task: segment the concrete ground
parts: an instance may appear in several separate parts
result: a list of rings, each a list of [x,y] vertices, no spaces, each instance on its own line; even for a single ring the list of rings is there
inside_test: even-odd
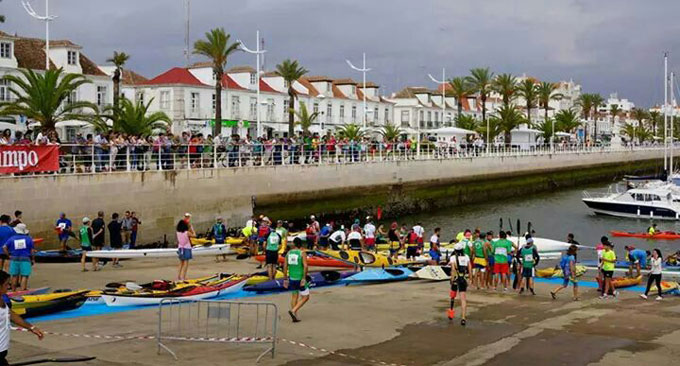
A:
[[[408,281],[393,284],[323,288],[312,291],[311,301],[299,312],[303,322],[293,324],[287,314],[290,297],[288,293],[255,298],[276,303],[281,311],[276,358],[262,358],[261,365],[481,365],[522,364],[535,365],[612,365],[671,364],[680,358],[680,298],[667,298],[662,301],[642,301],[637,293],[623,291],[618,300],[598,300],[593,288],[585,288],[579,302],[573,302],[567,292],[561,293],[558,301],[551,300],[549,292],[553,284],[541,283],[536,285],[537,296],[481,291],[469,291],[470,304],[467,328],[460,327],[458,318],[453,322],[447,321],[445,311],[448,306],[448,283]],[[155,340],[90,338],[50,334],[40,343],[32,334],[13,331],[9,359],[15,362],[38,358],[84,355],[98,358],[81,365],[252,365],[266,346],[173,341],[167,344],[179,355],[176,362],[166,351],[158,355]],[[32,286],[50,286],[54,288],[99,288],[108,282],[126,280],[174,279],[177,262],[173,259],[125,261],[124,268],[115,269],[108,265],[100,272],[80,272],[78,264],[39,264],[31,281]],[[45,331],[71,334],[130,337],[154,335],[157,328],[157,307],[142,310],[37,323]],[[233,256],[227,263],[215,263],[213,258],[199,258],[191,262],[189,274],[195,276],[222,271],[248,273],[255,271],[253,262],[234,260]]]

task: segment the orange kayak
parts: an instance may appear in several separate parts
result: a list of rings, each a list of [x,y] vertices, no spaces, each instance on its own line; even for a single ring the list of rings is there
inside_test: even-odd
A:
[[[640,285],[642,281],[642,276],[640,276],[635,278],[621,277],[613,277],[612,280],[612,284],[614,288],[622,288]],[[597,278],[600,289],[602,288],[602,284],[600,278]]]
[[[310,255],[308,254],[307,258],[307,262],[308,266],[321,267],[326,267],[349,268],[354,268],[351,264],[338,260],[319,256]],[[266,260],[265,255],[259,255],[254,257],[258,262],[264,263]],[[280,255],[278,259],[279,264],[283,265],[284,261],[284,257]]]
[[[669,240],[680,239],[680,233],[672,232],[671,231],[659,232],[653,235],[646,233],[641,233],[618,231],[609,231],[615,237],[628,237],[641,238],[655,240]]]

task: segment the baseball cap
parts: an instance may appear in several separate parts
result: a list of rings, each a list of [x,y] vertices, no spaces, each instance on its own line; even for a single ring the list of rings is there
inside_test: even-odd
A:
[[[90,218],[86,217],[85,216],[82,220],[83,223],[87,223],[90,222]]]

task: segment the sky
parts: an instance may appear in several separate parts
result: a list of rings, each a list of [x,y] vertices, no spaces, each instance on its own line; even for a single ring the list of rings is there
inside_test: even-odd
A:
[[[428,72],[440,79],[445,67],[447,77],[464,76],[474,67],[488,67],[495,73],[527,74],[544,81],[573,80],[583,85],[583,91],[599,93],[605,97],[614,92],[642,106],[650,106],[663,101],[663,52],[670,52],[669,69],[680,71],[680,23],[676,20],[680,10],[679,0],[308,0],[191,0],[191,44],[212,28],[223,27],[234,39],[242,39],[248,47],[255,48],[257,29],[265,41],[267,71],[286,58],[296,59],[314,75],[326,75],[339,78],[350,77],[360,82],[362,75],[348,67],[345,58],[360,66],[363,51],[367,54],[368,80],[381,85],[381,93],[387,95],[406,86],[437,87],[428,77]],[[82,46],[84,54],[102,65],[115,49],[132,55],[127,67],[147,77],[153,77],[172,67],[187,65],[184,56],[185,13],[183,0],[50,0],[50,13],[59,16],[50,26],[51,39],[69,39]],[[24,11],[20,0],[3,0],[0,4],[0,14],[6,15],[6,22],[0,25],[0,30],[21,36],[44,37],[44,23],[32,18]],[[255,56],[239,52],[228,61],[228,67],[236,65],[255,65]],[[45,0],[29,0],[37,13],[44,13]],[[199,56],[192,56],[191,62],[203,61]]]

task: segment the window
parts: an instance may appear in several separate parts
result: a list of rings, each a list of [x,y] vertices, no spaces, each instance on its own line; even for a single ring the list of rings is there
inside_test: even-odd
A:
[[[256,120],[257,118],[257,98],[251,97],[250,100],[250,116],[251,120]]]
[[[319,113],[319,104],[318,102],[314,102],[313,107],[313,113]]]
[[[77,52],[75,51],[68,51],[67,56],[69,65],[77,65],[77,58],[78,60]]]
[[[385,108],[384,113],[384,120],[386,123],[389,122],[389,109],[387,108]]]
[[[329,120],[332,116],[332,103],[330,102],[327,103],[326,114],[326,115]]]
[[[107,90],[106,86],[97,86],[97,105],[101,107],[107,104]],[[161,103],[162,105],[163,94],[162,92],[161,95]],[[168,93],[168,103],[169,101],[169,92],[165,92]]]
[[[232,118],[236,118],[236,119],[240,118],[240,100],[239,96],[232,96],[231,106],[232,112]]]
[[[378,121],[379,111],[378,107],[375,107],[374,110],[373,121]]]
[[[193,92],[191,94],[191,112],[198,112],[200,103],[199,98],[200,98],[199,93]]]
[[[75,91],[70,91],[72,92],[68,94],[66,100],[66,104],[71,104],[77,101],[77,91],[73,90]]]
[[[267,98],[267,120],[272,121],[274,120],[274,107],[275,105],[274,100],[273,98],[269,98],[268,100]]]
[[[283,114],[282,114],[284,117],[289,115],[289,100],[287,99],[285,99],[283,105]]]
[[[357,117],[357,110],[356,105],[352,105],[351,114],[352,121],[355,122]]]
[[[401,113],[401,126],[404,127],[408,127],[410,123],[410,111],[406,110],[402,110]]]
[[[352,85],[351,90],[351,94],[354,94],[352,95],[356,94],[356,86]]]
[[[432,112],[430,111],[428,111],[427,116],[427,121],[430,122],[432,121]]]
[[[136,94],[136,101],[141,104],[143,104],[145,103],[144,96],[144,92],[142,91],[138,91]]]
[[[216,95],[214,92],[212,95],[212,113],[215,114],[216,112],[216,105],[217,101],[216,99]]]
[[[288,89],[290,87],[290,83],[286,80],[284,78],[284,88]]]
[[[344,121],[344,119],[345,113],[344,108],[345,110],[344,105],[341,105],[340,107],[339,116],[342,121]]]
[[[327,84],[326,82],[326,92],[330,93],[332,90],[332,83],[328,82]]]
[[[0,58],[11,59],[12,55],[11,49],[13,45],[9,42],[3,42],[1,43],[0,44]]]
[[[253,72],[254,73],[250,73],[250,84],[252,85],[256,85],[257,81],[257,74]]]
[[[4,79],[0,79],[0,101],[8,101],[10,100],[9,81]]]

